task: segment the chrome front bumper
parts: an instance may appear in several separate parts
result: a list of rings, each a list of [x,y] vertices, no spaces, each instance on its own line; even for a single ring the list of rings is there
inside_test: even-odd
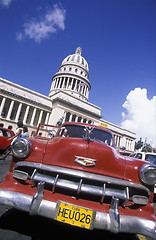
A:
[[[141,234],[145,236],[150,237],[153,239],[156,239],[156,222],[141,218],[123,215],[119,215],[118,209],[117,207],[118,203],[118,199],[113,199],[109,212],[109,213],[96,212],[95,221],[94,219],[93,228],[106,230],[117,233],[121,232],[137,234]],[[57,203],[49,201],[43,199],[43,191],[44,185],[40,184],[37,191],[33,197],[28,195],[10,191],[0,190],[0,203],[5,205],[10,206],[19,210],[25,211],[30,213],[30,215],[38,215],[52,219],[55,219]]]

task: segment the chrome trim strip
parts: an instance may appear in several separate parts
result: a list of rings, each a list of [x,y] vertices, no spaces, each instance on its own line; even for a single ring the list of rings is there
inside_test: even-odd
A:
[[[44,190],[44,184],[46,183],[42,182],[39,182],[37,186],[37,188],[36,192],[33,197],[32,200],[29,210],[29,214],[32,215],[36,215],[38,212],[39,207],[41,202],[43,198]]]
[[[80,182],[78,183],[77,192],[75,193],[80,194],[82,185],[83,179],[80,179]]]
[[[109,211],[110,221],[111,219],[111,223],[110,227],[111,225],[110,231],[116,233],[120,232],[119,231],[120,225],[120,216],[118,206],[119,208],[119,198],[115,197],[112,197],[111,204]]]
[[[119,191],[116,189],[106,188],[104,193],[103,188],[103,187],[92,185],[82,183],[81,178],[80,182],[76,182],[59,178],[59,174],[57,174],[56,178],[54,177],[47,176],[43,174],[36,173],[33,177],[32,182],[35,183],[44,182],[48,184],[52,187],[52,192],[54,193],[56,187],[60,189],[65,189],[71,191],[73,191],[73,194],[80,194],[80,190],[82,194],[87,194],[91,195],[98,196],[103,199],[106,196],[112,197],[113,195],[119,198],[124,201],[124,202],[130,200],[125,198],[127,197],[124,190]],[[104,194],[106,195],[103,195]],[[77,197],[78,199],[78,196]]]
[[[131,187],[142,190],[147,192],[148,195],[150,195],[150,192],[148,188],[140,184],[131,182],[124,180],[111,177],[88,172],[83,171],[79,170],[71,169],[63,167],[54,166],[52,165],[48,165],[40,163],[28,162],[26,162],[20,161],[16,163],[15,168],[16,169],[18,169],[20,167],[28,167],[37,169],[45,171],[60,173],[60,174],[62,173],[68,175],[70,175],[74,177],[85,178],[97,181],[104,182],[110,182],[117,185],[125,187]]]
[[[56,186],[59,176],[59,174],[57,174],[55,180],[54,178],[54,182],[52,188],[52,193],[56,192],[55,191]]]
[[[104,200],[106,193],[106,184],[104,182],[103,187],[102,191],[104,192],[102,192],[101,203],[102,204]]]
[[[144,235],[153,239],[156,239],[156,222],[138,217],[120,215],[119,217],[118,215],[118,211],[116,211],[118,204],[118,203],[117,199],[113,199],[114,203],[112,203],[112,212],[114,216],[115,221],[117,221],[118,225],[116,229],[117,231],[115,232],[123,232],[127,233],[140,234]],[[30,212],[31,206],[32,203],[33,205],[33,197],[31,196],[15,192],[8,191],[4,190],[0,190],[0,204],[2,204],[10,206],[23,211]],[[41,200],[40,204],[38,204],[38,199],[35,204],[37,206],[35,214],[38,215],[50,218],[55,219],[56,209],[56,207],[57,203],[49,201],[42,199],[42,201],[39,197],[39,201]],[[111,218],[110,213],[108,213],[96,212],[95,221],[94,219],[93,228],[112,231],[113,227]]]

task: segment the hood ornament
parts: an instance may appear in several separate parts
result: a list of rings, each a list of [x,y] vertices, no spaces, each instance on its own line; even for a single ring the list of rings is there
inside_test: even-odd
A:
[[[95,127],[85,126],[84,131],[84,137],[83,138],[86,142],[87,140],[89,144],[91,141],[94,141],[93,139],[91,140],[92,130],[93,132],[94,128]]]
[[[75,156],[75,158],[74,162],[78,163],[80,165],[87,167],[91,167],[95,166],[96,162],[96,160],[94,159],[83,157],[79,156]]]

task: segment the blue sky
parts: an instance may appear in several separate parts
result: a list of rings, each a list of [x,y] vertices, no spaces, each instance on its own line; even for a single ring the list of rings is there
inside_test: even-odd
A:
[[[51,78],[57,71],[62,61],[66,56],[75,52],[76,47],[80,46],[83,50],[82,55],[88,61],[90,72],[90,81],[92,86],[89,101],[102,108],[102,115],[105,120],[127,127],[125,120],[132,120],[133,110],[125,104],[130,93],[136,89],[146,89],[146,100],[151,101],[156,94],[156,0],[150,0],[64,0],[60,1],[46,0],[0,0],[0,77],[4,78],[43,94],[48,95],[51,83]],[[130,105],[133,102],[128,100]],[[133,121],[132,125],[136,125]]]

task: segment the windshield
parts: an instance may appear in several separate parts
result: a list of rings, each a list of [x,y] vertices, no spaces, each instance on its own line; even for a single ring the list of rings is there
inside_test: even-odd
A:
[[[150,162],[154,164],[156,164],[156,155],[150,154],[146,154],[145,160]]]
[[[67,136],[66,137],[80,138],[84,138],[84,139],[88,137],[93,141],[99,141],[111,146],[113,146],[113,139],[111,133],[108,132],[104,130],[88,126],[78,125],[64,125],[59,131],[58,135],[63,137]]]

